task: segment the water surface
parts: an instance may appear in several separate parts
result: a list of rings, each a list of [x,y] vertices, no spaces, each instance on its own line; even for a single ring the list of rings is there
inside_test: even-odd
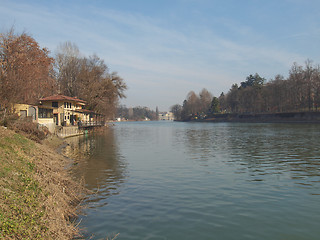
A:
[[[118,239],[262,239],[320,239],[320,150],[319,145],[320,125],[300,124],[190,123],[162,122],[131,122],[117,124],[107,130],[105,134],[98,134],[70,139],[71,146],[68,150],[75,160],[73,172],[76,177],[84,180],[92,194],[88,194],[86,201],[88,207],[79,218],[81,228],[85,228],[85,238],[104,239],[120,232]]]

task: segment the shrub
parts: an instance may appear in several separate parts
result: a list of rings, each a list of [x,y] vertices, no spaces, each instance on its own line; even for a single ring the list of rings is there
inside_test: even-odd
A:
[[[37,142],[39,142],[42,140],[44,140],[49,133],[48,129],[45,127],[38,127],[38,124],[22,119],[15,121],[10,128],[11,128],[15,131],[24,135],[28,138]]]
[[[0,111],[0,126],[9,127],[10,127],[12,123],[16,121],[18,119],[18,115],[16,114],[5,114],[3,110],[1,113]]]

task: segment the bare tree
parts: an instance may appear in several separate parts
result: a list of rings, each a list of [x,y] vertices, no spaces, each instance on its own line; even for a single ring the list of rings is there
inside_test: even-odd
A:
[[[314,84],[314,76],[315,70],[313,67],[312,61],[308,59],[305,63],[304,75],[304,79],[306,87],[306,98],[308,106],[308,110],[310,111],[313,106],[313,102]]]
[[[200,107],[199,111],[206,114],[209,111],[211,103],[212,102],[213,96],[208,90],[204,88],[199,94],[199,100],[200,104],[199,108]]]
[[[226,97],[226,110],[227,108],[229,112],[239,112],[240,106],[239,108],[240,103],[239,96],[239,88],[237,84],[233,84]]]
[[[173,105],[170,109],[170,110],[173,114],[176,120],[181,120],[181,118],[182,106],[180,104],[177,104]]]
[[[77,46],[70,42],[66,42],[59,45],[55,56],[56,62],[55,61],[57,80],[59,88],[59,92],[65,95],[72,96],[77,96],[79,93],[79,87],[78,80],[81,69],[82,62],[80,56],[80,52]]]
[[[191,114],[196,114],[200,109],[199,98],[195,93],[194,91],[190,91],[187,96],[187,105],[188,113]]]
[[[124,93],[127,88],[127,86],[123,79],[115,72],[109,73],[109,69],[104,60],[95,55],[87,57],[81,57],[81,53],[76,45],[69,42],[65,43],[60,45],[56,54],[56,64],[57,78],[59,85],[60,93],[70,96],[76,96],[87,101],[87,107],[91,110],[104,114],[108,117],[113,117],[113,115],[116,111],[118,100],[125,97]]]
[[[39,98],[54,93],[56,89],[56,87],[52,72],[53,66],[53,59],[49,55],[49,51],[45,48],[40,48],[39,44],[32,37],[25,33],[19,35],[14,33],[14,29],[12,29],[6,33],[0,35],[0,95],[1,103],[5,106],[14,103],[34,103]]]

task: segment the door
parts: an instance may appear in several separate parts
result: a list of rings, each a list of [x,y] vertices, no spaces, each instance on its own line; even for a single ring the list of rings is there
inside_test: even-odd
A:
[[[65,122],[64,115],[63,113],[60,113],[60,124],[61,126],[65,126]],[[59,124],[58,123],[58,125],[59,125]]]
[[[58,114],[54,114],[54,122],[57,126],[58,124]]]
[[[76,117],[74,115],[70,115],[70,124],[73,125],[74,125],[74,119],[75,121],[74,117]]]
[[[31,117],[34,122],[36,119],[36,108],[34,107],[29,107],[28,112],[28,117]]]

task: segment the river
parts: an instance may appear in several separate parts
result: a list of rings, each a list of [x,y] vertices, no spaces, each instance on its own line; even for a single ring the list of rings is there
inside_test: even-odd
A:
[[[85,182],[85,186],[90,190],[85,200],[87,207],[79,217],[79,227],[83,229],[86,239],[111,239],[118,234],[117,239],[153,239],[187,240],[202,239],[274,239],[320,239],[320,149],[319,145],[320,125],[312,124],[212,123],[150,122],[127,122],[116,124],[102,133],[68,139],[70,145],[67,150],[74,161],[72,172],[76,178]]]

